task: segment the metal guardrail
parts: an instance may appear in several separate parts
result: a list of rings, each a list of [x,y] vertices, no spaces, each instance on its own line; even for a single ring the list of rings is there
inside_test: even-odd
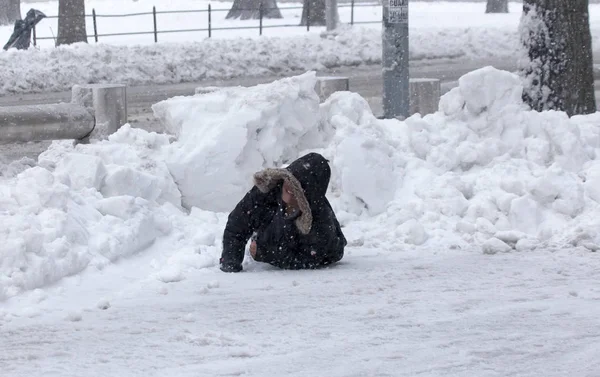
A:
[[[71,103],[56,104],[0,107],[0,142],[7,143],[62,139],[74,139],[78,140],[86,138],[94,130],[95,122],[93,115],[80,105]]]
[[[100,37],[126,36],[129,35],[154,35],[154,42],[158,43],[158,34],[190,32],[207,32],[209,38],[211,38],[214,31],[229,30],[259,30],[259,35],[262,35],[264,29],[298,27],[305,28],[310,31],[311,26],[323,26],[311,24],[310,9],[311,2],[309,0],[307,12],[307,25],[291,24],[263,25],[265,11],[273,9],[286,10],[302,10],[304,7],[288,7],[264,8],[261,3],[259,9],[259,25],[255,26],[223,27],[214,27],[212,17],[213,13],[224,12],[229,12],[231,9],[213,9],[210,3],[206,9],[186,10],[157,11],[156,6],[153,7],[151,12],[142,12],[123,14],[97,14],[94,8],[91,14],[86,14],[85,18],[92,18],[94,34],[86,36],[93,39],[97,43]],[[121,18],[141,16],[148,16],[153,15],[153,31],[146,31],[115,33],[99,33],[97,18]],[[188,29],[158,30],[157,15],[162,14],[182,14],[185,13],[205,13],[207,18],[208,27],[204,28]],[[381,20],[365,21],[355,21],[355,8],[380,6],[380,3],[365,3],[355,4],[355,0],[351,0],[350,4],[338,4],[338,8],[350,8],[350,25],[361,24],[374,24],[383,22]],[[35,26],[33,32],[33,44],[36,45],[38,40],[52,40],[56,37],[38,37]],[[59,16],[47,16],[46,18],[54,18],[58,20]],[[238,9],[241,10],[255,10],[253,9]]]
[[[72,88],[72,101],[68,103],[0,107],[0,144],[49,140],[73,139],[82,142],[87,142],[91,139],[101,139],[117,131],[123,124],[127,123],[126,87],[122,85],[102,84],[92,84],[90,85],[77,85]]]

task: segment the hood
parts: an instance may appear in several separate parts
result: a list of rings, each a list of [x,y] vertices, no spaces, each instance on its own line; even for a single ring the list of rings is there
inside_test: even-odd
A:
[[[42,19],[47,17],[44,13],[38,10],[32,8],[27,12],[26,17],[24,21],[28,24],[34,25],[40,22]]]
[[[293,194],[298,202],[299,208],[302,213],[296,221],[296,225],[302,234],[308,234],[312,228],[313,215],[326,201],[325,197],[329,183],[331,174],[331,170],[327,160],[321,155],[317,153],[310,153],[294,161],[286,168],[268,168],[254,174],[254,183],[261,192],[266,193],[276,187],[280,187],[284,180],[290,185]]]

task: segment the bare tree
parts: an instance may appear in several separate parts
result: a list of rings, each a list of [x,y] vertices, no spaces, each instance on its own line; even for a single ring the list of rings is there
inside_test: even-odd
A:
[[[249,19],[260,19],[260,7],[262,2],[262,18],[283,18],[275,0],[235,0],[233,5],[226,17],[226,19],[240,19],[244,20]]]
[[[520,26],[521,39],[529,58],[521,72],[525,79],[524,99],[535,111],[556,110],[564,111],[569,115],[594,113],[596,109],[594,86],[592,45],[589,23],[588,0],[523,0],[523,15]]]
[[[59,13],[57,39],[57,45],[70,44],[80,42],[87,42],[87,36],[85,14],[85,4],[84,0],[59,0]]]
[[[509,12],[508,7],[508,0],[487,0],[486,13],[507,13]]]
[[[303,6],[303,10],[301,20],[301,25],[305,27],[308,23],[308,19],[310,19],[310,25],[321,26],[326,25],[326,0],[304,0]]]
[[[0,0],[0,25],[9,25],[14,23],[14,21],[21,19],[20,4],[20,0]]]

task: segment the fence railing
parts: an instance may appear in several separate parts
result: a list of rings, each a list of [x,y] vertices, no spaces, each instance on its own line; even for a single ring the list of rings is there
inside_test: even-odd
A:
[[[91,13],[85,15],[86,19],[91,17],[93,26],[93,35],[87,35],[88,39],[93,37],[96,44],[100,37],[107,37],[137,35],[149,35],[153,34],[155,43],[159,41],[158,34],[193,32],[207,32],[207,36],[211,39],[214,31],[233,30],[258,30],[261,37],[264,29],[279,28],[289,28],[293,27],[304,28],[309,32],[311,27],[324,25],[314,24],[311,15],[310,5],[312,1],[307,1],[307,12],[306,25],[296,24],[284,24],[264,25],[265,16],[265,12],[273,9],[286,10],[303,10],[301,6],[288,7],[266,8],[260,2],[259,11],[258,25],[254,26],[239,26],[217,27],[213,26],[214,22],[212,17],[214,13],[225,12],[229,12],[231,9],[213,9],[210,3],[206,9],[186,10],[157,11],[156,6],[153,7],[151,12],[143,12],[123,14],[97,14],[94,8]],[[152,15],[153,23],[153,31],[116,32],[98,33],[98,18],[122,18],[140,16],[148,16]],[[160,30],[157,20],[157,15],[162,14],[182,14],[185,13],[193,13],[206,14],[207,27],[187,29],[174,29]],[[377,20],[355,21],[355,8],[379,6],[381,3],[364,3],[356,4],[355,0],[351,0],[350,4],[338,4],[338,8],[350,8],[350,25],[361,24],[372,24],[381,23],[381,19]],[[56,37],[38,37],[35,26],[33,32],[33,44],[36,45],[38,40],[51,40]],[[58,15],[47,16],[48,19],[59,19]],[[240,10],[256,10],[254,9],[237,9]]]

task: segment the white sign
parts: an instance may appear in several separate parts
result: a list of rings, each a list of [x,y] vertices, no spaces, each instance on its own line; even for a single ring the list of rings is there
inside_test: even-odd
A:
[[[389,0],[388,11],[388,23],[408,23],[408,0]]]

